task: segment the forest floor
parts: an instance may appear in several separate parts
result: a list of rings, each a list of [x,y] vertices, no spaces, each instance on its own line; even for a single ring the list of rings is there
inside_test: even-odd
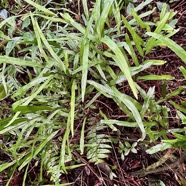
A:
[[[140,186],[166,185],[167,186],[186,185],[186,154],[180,149],[170,149],[155,155],[145,154],[144,149],[137,146],[138,154],[131,153],[126,157],[124,161],[121,160],[120,155],[113,151],[112,153],[106,161],[109,164],[116,165],[117,169],[114,173],[118,176],[111,181],[108,177],[108,172],[104,162],[98,165],[90,164],[85,157],[81,156],[75,152],[73,152],[75,156],[81,160],[87,166],[74,169],[69,171],[67,175],[63,175],[62,179],[64,183],[69,182],[76,182],[72,185],[77,186],[81,184],[89,186],[98,186],[102,185],[100,178],[100,171],[105,184],[109,186],[115,185]],[[185,85],[185,81],[179,81],[182,79],[182,75],[178,67],[183,65],[183,63],[178,56],[169,49],[160,47],[156,50],[153,50],[145,59],[152,59],[165,60],[168,62],[164,65],[158,66],[145,72],[153,73],[158,75],[165,74],[174,76],[176,78],[168,85],[168,91],[171,92],[183,85]],[[176,27],[180,29],[171,39],[181,46],[186,50],[186,1],[180,0],[170,4],[170,8],[175,11],[177,11],[176,17],[178,20]],[[121,115],[119,108],[118,110],[116,104],[109,100],[101,99],[101,96],[95,105],[105,111],[105,114],[113,118]],[[139,81],[140,86],[146,91],[150,87],[155,86],[156,100],[162,97],[162,82],[158,81],[153,81],[145,82]],[[24,172],[15,171],[15,172],[10,182],[9,186],[21,186],[23,180]],[[38,170],[33,164],[33,168],[28,171],[29,178],[34,180],[38,175],[40,170]],[[167,165],[161,166],[156,166],[152,163],[156,162],[160,159],[168,159]],[[137,135],[136,128],[126,131],[125,136]],[[7,178],[7,171],[5,171],[0,177],[0,185],[1,186]],[[77,7],[76,1],[74,1],[73,6],[69,7],[70,11],[76,12],[78,8]],[[8,98],[2,101],[3,103],[11,106],[11,100]],[[176,128],[175,124],[170,118],[170,124],[169,128]],[[45,180],[48,180],[48,185],[52,185],[47,174],[44,174]],[[177,158],[176,161],[168,158],[170,154]],[[5,154],[1,154],[0,161],[7,158]],[[171,114],[174,118],[176,114],[174,109],[171,109]],[[15,2],[13,0],[9,0],[10,6],[13,7]],[[2,116],[7,113],[6,109],[2,111]],[[177,102],[177,97],[175,97],[173,101]],[[144,166],[149,168],[144,171]],[[153,165],[158,168],[152,169]],[[185,95],[183,95],[183,99],[186,99]],[[28,11],[25,8],[23,12]],[[109,111],[111,107],[113,112]],[[125,90],[126,93],[129,90]]]

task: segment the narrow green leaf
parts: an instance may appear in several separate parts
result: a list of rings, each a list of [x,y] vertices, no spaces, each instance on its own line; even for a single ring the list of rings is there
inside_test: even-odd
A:
[[[71,91],[71,100],[70,104],[71,108],[70,113],[71,129],[72,137],[74,136],[74,123],[75,109],[75,96],[76,82],[74,79],[72,84]]]
[[[186,114],[186,107],[183,106],[183,107],[177,104],[171,100],[169,102],[177,109],[182,112]]]
[[[146,139],[145,138],[146,134],[142,120],[140,115],[137,109],[133,103],[128,99],[126,99],[126,97],[114,87],[112,89],[115,97],[117,97],[117,99],[124,103],[126,106],[132,113],[134,117],[134,118],[138,124],[139,127],[142,133],[142,136],[140,140]]]
[[[144,116],[149,107],[150,103],[150,100],[153,98],[155,90],[155,87],[150,87],[147,93],[145,98],[143,99],[145,99],[140,113],[142,118],[144,118]]]
[[[65,72],[66,72],[66,69],[64,64],[59,57],[54,51],[50,44],[48,42],[46,38],[45,37],[45,36],[39,26],[37,21],[35,20],[34,19],[31,13],[32,22],[35,26],[36,24],[36,27],[41,38],[43,42],[53,58],[58,62],[58,64],[59,68]]]
[[[29,113],[33,113],[37,111],[43,111],[52,110],[52,108],[47,106],[19,106],[15,108],[14,111],[14,112],[18,112],[19,111],[23,114]]]
[[[49,75],[51,76],[48,76],[45,82],[34,92],[32,92],[32,94],[28,97],[24,98],[20,100],[19,100],[12,105],[13,109],[14,109],[21,104],[23,105],[21,106],[27,106],[40,92],[45,88],[46,88],[49,83],[54,76],[53,75]]]
[[[37,9],[43,12],[48,15],[56,16],[56,14],[49,10],[45,8],[45,7],[38,4],[30,0],[23,0],[25,1],[29,4],[33,6]]]
[[[157,39],[163,43],[164,45],[168,47],[180,57],[183,61],[184,62],[186,63],[186,51],[180,46],[172,40],[162,35],[154,33],[148,32],[146,34],[155,38],[156,39]]]
[[[104,1],[103,5],[104,3],[104,5],[103,9],[99,18],[98,23],[96,26],[96,30],[98,34],[98,35],[100,39],[103,35],[103,31],[105,23],[108,18],[108,14],[110,9],[112,5],[114,0],[106,0],[108,1]]]
[[[16,92],[12,95],[12,98],[14,98],[18,96],[23,96],[30,88],[40,84],[42,82],[48,79],[48,77],[37,77],[30,82],[24,86],[23,86]]]
[[[42,151],[45,146],[58,132],[58,130],[54,132],[47,136],[45,140],[38,145],[33,154],[32,153],[32,152],[28,154],[25,158],[23,162],[19,168],[18,170],[20,171],[21,169],[29,163],[30,163],[31,160],[36,157],[38,153]]]
[[[163,6],[159,9],[161,10],[160,16],[160,20],[162,20],[164,17],[166,13],[166,12],[170,11],[170,7],[165,3],[160,4]],[[157,4],[158,4],[158,3],[157,2]]]
[[[143,63],[145,64],[150,62],[154,65],[163,65],[168,62],[164,61],[165,60],[162,60],[148,59],[150,60],[145,60]]]
[[[185,68],[182,66],[179,68],[183,75],[186,80],[186,68]]]
[[[157,152],[163,151],[169,148],[172,148],[172,145],[167,143],[162,143],[160,144],[159,144],[155,146],[154,146],[151,148],[145,151],[149,154],[153,154]]]
[[[178,111],[177,110],[177,114],[181,120],[182,124],[186,124],[186,114],[185,116],[182,112]],[[185,130],[185,129],[184,128],[184,130]]]
[[[114,59],[117,64],[121,70],[124,74],[126,78],[127,79],[130,86],[135,97],[138,98],[138,93],[134,82],[131,76],[131,73],[127,62],[125,57],[114,41],[107,37],[101,39],[101,42],[105,43],[115,54]]]
[[[73,26],[83,34],[85,34],[86,30],[83,26],[75,21],[74,20],[69,14],[65,13],[60,15],[68,22],[66,23],[69,23]],[[93,41],[97,40],[96,39],[95,36],[90,33],[88,33],[88,38]]]
[[[126,41],[130,49],[131,53],[132,54],[129,53],[131,56],[135,65],[138,66],[139,64],[139,63],[138,59],[134,50],[131,42],[129,37],[127,33],[126,32],[125,37]]]
[[[104,124],[108,124],[109,126],[112,125],[116,125],[126,127],[138,127],[138,123],[136,122],[130,122],[117,120],[113,120],[109,119],[111,120],[101,120],[100,122]]]
[[[144,42],[136,32],[132,26],[128,23],[127,19],[123,16],[122,17],[123,22],[129,31],[132,36],[134,42],[136,47],[137,48],[139,53],[142,57],[144,56],[144,52],[141,46],[142,44],[143,46]]]
[[[82,95],[82,102],[84,102],[86,87],[87,80],[88,68],[89,58],[88,60],[89,52],[89,42],[87,41],[83,41],[82,44],[82,56],[83,54],[82,59],[82,68],[83,66],[82,73],[81,85]]]
[[[99,65],[96,65],[96,67],[99,73],[104,80],[107,81],[106,77],[103,71],[103,67],[102,69],[101,65],[97,64]]]
[[[16,160],[14,160],[8,163],[1,164],[0,168],[0,172],[1,172],[8,168],[16,163]]]
[[[3,100],[7,95],[4,87],[1,83],[0,85],[0,100]]]
[[[82,156],[84,153],[84,133],[86,121],[87,118],[85,117],[83,121],[81,132],[80,143],[80,150]]]
[[[86,18],[87,19],[89,19],[89,12],[87,2],[87,0],[82,0],[82,3],[84,11]]]
[[[170,14],[170,12],[167,12],[163,19],[158,23],[158,25],[155,30],[153,34],[159,34],[161,32],[169,18]],[[146,51],[146,55],[147,54],[150,52],[153,47],[154,45],[155,47],[155,38],[151,37],[148,41],[146,45],[146,49],[145,47]],[[151,34],[150,36],[152,36]],[[162,37],[164,37],[163,35]]]
[[[61,145],[60,156],[60,160],[59,162],[62,167],[63,171],[66,173],[67,173],[65,163],[65,155],[67,150],[66,146],[67,147],[66,143],[67,144],[69,140],[70,128],[69,124],[70,122],[70,117],[69,115],[67,122],[67,127],[64,135],[63,138]]]
[[[141,80],[172,80],[175,78],[170,75],[147,75],[145,76],[138,76],[138,79]]]
[[[150,67],[151,67],[152,63],[150,62],[143,65],[140,65],[136,67],[131,67],[130,69],[132,77],[133,76],[139,73],[140,72],[141,72]],[[122,82],[126,81],[126,77],[123,75],[121,75],[117,77],[118,78],[113,81],[112,80],[112,84],[118,84]]]
[[[50,64],[49,59],[45,52],[43,48],[43,45],[41,41],[39,30],[38,30],[36,22],[35,22],[33,17],[31,13],[32,24],[34,29],[34,30],[37,41],[37,44],[41,54],[44,59],[46,60],[47,64]]]
[[[134,10],[135,9],[131,9],[131,13],[132,15],[140,26],[142,27],[140,28],[146,28],[147,31],[150,32],[150,27],[148,26],[149,25],[142,21],[142,20],[137,14]]]
[[[87,82],[92,85],[99,91],[103,94],[107,96],[105,97],[109,97],[109,95],[113,96],[114,95],[112,89],[111,91],[110,87],[106,86],[104,86],[94,81],[90,80],[87,81]],[[106,95],[109,94],[108,96]]]
[[[183,92],[186,88],[186,86],[180,86],[179,88],[168,94],[166,94],[165,99],[161,99],[155,103],[159,104],[168,99],[181,93],[182,95],[182,90]]]
[[[146,1],[142,1],[137,7],[136,6],[134,10],[137,12],[142,9],[153,1],[154,0],[144,0]]]
[[[110,95],[113,99],[118,104],[121,102],[131,111],[133,116],[137,123],[142,133],[142,136],[140,140],[143,140],[145,138],[146,134],[142,120],[140,115],[134,103],[129,99],[128,98],[128,97],[120,92],[114,87],[112,87],[112,90],[108,85],[107,87],[97,83],[93,81],[90,81],[89,79],[88,83],[92,85],[96,88],[100,90],[104,95],[106,94],[110,94]],[[117,99],[118,101],[115,100]]]
[[[16,65],[25,66],[32,67],[36,67],[40,68],[44,67],[42,65],[32,61],[29,61],[18,58],[11,57],[5,56],[0,56],[0,64],[2,63]]]
[[[7,117],[9,118],[1,119],[0,122],[0,129],[1,131],[4,127],[4,125],[5,127],[7,123],[12,120],[12,117]],[[19,118],[15,120],[12,124],[13,125],[14,125],[24,122],[28,120],[27,118]]]

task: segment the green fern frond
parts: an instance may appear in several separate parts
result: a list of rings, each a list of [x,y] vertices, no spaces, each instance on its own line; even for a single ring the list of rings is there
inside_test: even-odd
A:
[[[89,161],[93,163],[98,164],[105,161],[103,160],[108,157],[111,152],[110,150],[112,147],[108,144],[111,143],[110,136],[105,134],[99,134],[100,131],[106,127],[106,126],[98,124],[99,125],[95,126],[91,131],[90,130],[86,137],[88,140],[86,147],[87,147],[87,159],[89,159]]]

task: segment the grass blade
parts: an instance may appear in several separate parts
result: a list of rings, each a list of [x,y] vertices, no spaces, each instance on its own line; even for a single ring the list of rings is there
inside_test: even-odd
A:
[[[75,96],[76,82],[74,79],[72,84],[71,91],[71,100],[70,104],[71,108],[70,113],[71,118],[70,116],[71,124],[71,128],[72,138],[74,135],[74,122],[75,108]]]
[[[129,31],[132,36],[134,42],[136,47],[137,48],[140,55],[143,56],[144,56],[144,53],[142,48],[141,45],[143,45],[144,42],[140,37],[135,31],[133,27],[131,27],[131,26],[128,22],[126,18],[123,16],[122,17],[123,22]]]
[[[126,43],[127,43],[129,47],[131,52],[131,56],[135,65],[138,66],[139,64],[139,62],[135,52],[133,48],[132,44],[128,35],[129,34],[125,34]]]
[[[19,110],[22,114],[29,113],[33,113],[37,111],[43,111],[52,110],[52,108],[47,106],[19,106],[15,108],[14,111],[14,112],[18,112]]]
[[[18,170],[20,170],[29,163],[32,159],[36,157],[38,153],[42,151],[42,150],[45,146],[58,132],[59,131],[56,131],[51,134],[38,146],[37,147],[32,155],[32,152],[25,157],[25,159],[21,165]]]
[[[163,65],[167,62],[163,60],[157,60],[151,59],[149,60],[145,60],[143,63],[145,64],[150,62],[151,63],[153,64],[151,65]]]
[[[45,7],[38,4],[30,0],[23,0],[25,1],[29,4],[33,6],[37,9],[48,15],[56,16],[56,14],[49,10],[45,8]]]
[[[138,140],[144,140],[146,135],[146,134],[142,120],[140,114],[135,106],[130,100],[125,98],[125,96],[114,87],[112,89],[115,97],[117,97],[117,99],[124,103],[126,106],[132,113],[134,117],[134,118],[138,124],[139,127],[142,133],[142,135],[141,139]]]
[[[137,90],[135,84],[131,76],[131,73],[127,62],[123,54],[119,48],[118,47],[116,43],[109,38],[107,37],[101,39],[101,42],[105,43],[115,54],[115,55],[114,59],[117,64],[126,77],[126,79],[127,79],[130,86],[135,97],[138,98],[137,93],[138,95]]]
[[[140,26],[142,28],[146,28],[149,33],[150,31],[150,27],[144,22],[142,20],[137,14],[134,10],[135,9],[131,9],[131,13],[134,18]]]
[[[87,0],[82,0],[83,7],[86,18],[87,19],[89,19],[89,12],[87,4]]]
[[[172,40],[162,35],[154,33],[148,32],[147,31],[147,35],[151,36],[156,39],[158,39],[162,43],[168,47],[180,57],[183,61],[184,62],[186,63],[186,51],[180,46]]]
[[[146,134],[142,120],[140,114],[137,109],[135,105],[132,101],[128,99],[129,98],[125,96],[125,95],[120,92],[114,87],[112,89],[108,86],[104,86],[93,81],[90,81],[89,79],[88,83],[92,85],[97,89],[99,90],[105,95],[109,94],[118,105],[120,101],[121,102],[131,111],[133,116],[137,123],[142,133],[142,137],[138,140],[142,140],[145,139]],[[119,101],[116,101],[117,100]]]
[[[182,66],[179,68],[183,75],[186,80],[186,68],[185,68]]]
[[[182,106],[179,105],[174,102],[175,101],[170,100],[169,102],[177,109],[185,114],[186,114],[186,107]]]
[[[83,121],[81,132],[80,143],[80,148],[81,156],[84,152],[84,132],[86,121],[87,118],[85,117]]]
[[[108,1],[103,1],[104,7],[103,9],[97,25],[96,26],[96,30],[98,34],[99,38],[101,38],[103,34],[103,31],[105,23],[108,18],[109,11],[112,5],[114,0],[106,0]]]
[[[165,25],[169,18],[170,14],[170,12],[167,12],[163,19],[159,22],[157,27],[154,32],[154,34],[159,34]],[[146,45],[146,54],[148,54],[151,50],[152,48],[155,44],[155,38],[151,37],[148,41]]]
[[[113,120],[109,119],[111,120],[101,120],[100,122],[103,124],[112,125],[116,125],[126,127],[138,127],[138,126],[137,122],[129,122],[117,120]]]
[[[11,57],[5,56],[0,56],[0,64],[2,63],[16,65],[25,66],[32,67],[36,67],[41,68],[44,67],[40,64],[38,64],[35,62],[29,61],[18,58]]]
[[[31,13],[31,17],[33,25],[35,25],[37,29],[38,33],[40,36],[43,42],[53,58],[58,62],[58,64],[59,68],[65,72],[66,72],[66,69],[64,64],[58,56],[54,51],[48,42],[39,26],[37,21],[35,20],[34,19]]]
[[[153,1],[154,0],[147,0],[142,2],[134,9],[136,12],[137,12],[142,9]]]
[[[138,76],[138,79],[141,80],[159,80],[157,81],[162,80],[172,80],[175,78],[170,75],[147,75],[145,76]]]
[[[1,83],[0,86],[0,100],[3,100],[7,95],[7,94],[3,85]]]
[[[82,97],[82,101],[84,102],[86,88],[87,78],[88,70],[88,66],[89,58],[88,60],[89,52],[89,42],[87,41],[83,41],[82,44],[81,48],[82,50],[82,68],[83,66],[82,73],[81,85]]]

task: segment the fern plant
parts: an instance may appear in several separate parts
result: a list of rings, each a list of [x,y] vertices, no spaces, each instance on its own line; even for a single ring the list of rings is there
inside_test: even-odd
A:
[[[86,155],[90,162],[98,164],[104,162],[104,159],[108,158],[112,148],[110,144],[111,142],[110,136],[108,134],[104,134],[100,131],[104,131],[105,127],[106,128],[108,127],[99,123],[90,130],[92,131],[89,131],[86,137],[87,140],[86,149],[87,152]]]

